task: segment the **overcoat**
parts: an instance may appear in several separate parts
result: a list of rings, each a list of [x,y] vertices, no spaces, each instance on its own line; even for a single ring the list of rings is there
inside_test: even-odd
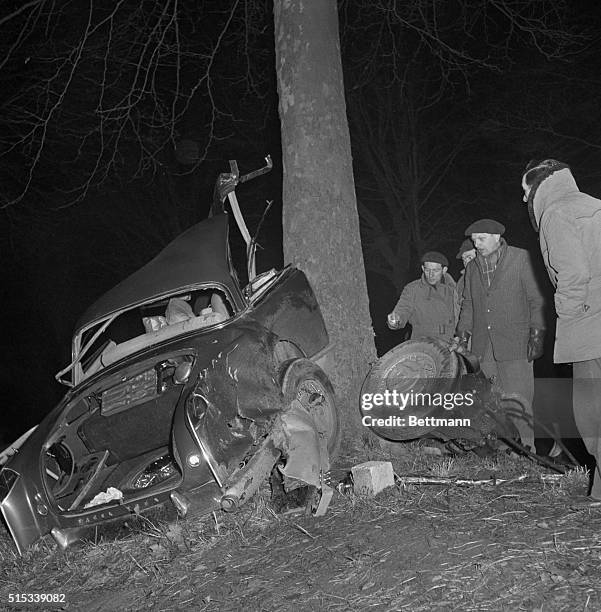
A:
[[[537,189],[534,199],[534,215],[539,227],[539,238],[542,256],[550,278],[555,288],[555,307],[557,319],[554,361],[560,363],[589,360],[601,357],[601,201],[579,191],[576,183],[569,169],[563,169],[546,178]]]
[[[412,324],[412,339],[423,337],[434,337],[449,341],[453,336],[458,314],[458,300],[455,281],[447,272],[444,276],[444,282],[438,283],[435,287],[428,284],[423,276],[419,279],[408,283],[404,288],[399,299],[392,312],[399,319],[401,328],[408,322]]]
[[[466,267],[463,295],[457,333],[472,332],[472,352],[481,359],[484,357],[489,336],[492,344],[494,359],[498,361],[506,361],[526,359],[530,328],[544,329],[544,299],[534,272],[529,253],[525,250],[516,247],[506,246],[497,265],[490,288],[483,276],[477,259],[472,260]]]

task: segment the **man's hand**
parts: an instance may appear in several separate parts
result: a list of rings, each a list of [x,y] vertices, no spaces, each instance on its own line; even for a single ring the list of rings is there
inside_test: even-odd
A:
[[[531,328],[527,348],[527,360],[530,362],[539,358],[544,354],[544,338],[545,330],[541,329]]]
[[[400,324],[401,323],[400,319],[398,319],[394,313],[389,313],[391,314],[388,314],[387,322],[388,326],[391,330],[396,330],[400,329],[405,326]]]
[[[467,331],[464,331],[454,337],[451,341],[449,345],[449,350],[459,353],[464,353],[468,351],[468,345],[471,333]]]

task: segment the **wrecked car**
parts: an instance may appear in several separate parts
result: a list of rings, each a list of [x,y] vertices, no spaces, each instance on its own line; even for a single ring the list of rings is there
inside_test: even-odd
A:
[[[220,176],[211,216],[179,236],[146,265],[97,300],[79,319],[73,336],[71,362],[56,377],[71,388],[60,403],[28,434],[0,471],[0,509],[19,552],[48,534],[63,548],[84,537],[100,525],[170,504],[181,514],[199,516],[219,508],[230,512],[248,501],[275,468],[289,490],[307,485],[320,491],[340,438],[339,418],[332,386],[319,364],[328,350],[328,336],[317,300],[304,273],[292,266],[255,275],[254,246],[236,199],[235,185],[270,169],[270,159],[264,168],[247,176],[239,176],[235,162],[231,162],[231,172]],[[231,215],[224,209],[227,200],[247,245],[248,285],[241,287],[230,256],[228,228]]]

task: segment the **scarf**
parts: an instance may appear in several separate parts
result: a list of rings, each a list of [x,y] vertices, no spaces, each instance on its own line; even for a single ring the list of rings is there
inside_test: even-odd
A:
[[[502,258],[507,248],[507,243],[502,237],[498,248],[490,254],[486,256],[482,256],[478,252],[477,256],[477,260],[483,277],[486,281],[489,288],[491,284],[497,267],[499,262]]]

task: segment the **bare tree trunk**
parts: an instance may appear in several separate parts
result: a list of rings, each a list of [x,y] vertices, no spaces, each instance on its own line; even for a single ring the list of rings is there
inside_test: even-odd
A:
[[[295,264],[306,273],[317,295],[334,348],[325,367],[336,389],[348,434],[357,433],[359,428],[358,407],[360,386],[375,355],[373,332],[369,312],[366,282],[352,169],[352,162],[341,65],[336,0],[274,0],[276,65],[282,138],[283,180],[283,233],[285,261]]]

